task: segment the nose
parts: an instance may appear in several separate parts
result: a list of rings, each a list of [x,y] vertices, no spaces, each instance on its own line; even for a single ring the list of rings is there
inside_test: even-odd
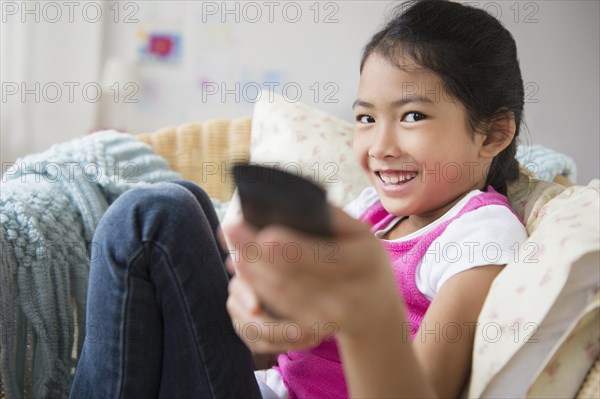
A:
[[[399,157],[402,153],[399,143],[399,137],[392,124],[388,123],[380,123],[376,129],[371,141],[368,153],[371,158],[381,159],[393,157]]]

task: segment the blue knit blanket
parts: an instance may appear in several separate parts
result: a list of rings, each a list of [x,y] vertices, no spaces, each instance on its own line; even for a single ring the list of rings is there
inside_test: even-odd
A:
[[[0,256],[0,374],[7,398],[67,398],[70,389],[77,355],[80,351],[84,337],[86,297],[92,235],[100,218],[111,202],[128,189],[145,184],[182,178],[170,169],[165,160],[154,153],[151,147],[135,139],[132,135],[109,131],[105,131],[54,146],[46,152],[26,157],[6,166],[0,187]]]
[[[516,157],[520,164],[530,171],[535,177],[541,180],[553,181],[556,176],[561,175],[565,176],[571,183],[576,183],[577,179],[577,169],[575,161],[569,156],[540,145],[518,145],[516,153]]]

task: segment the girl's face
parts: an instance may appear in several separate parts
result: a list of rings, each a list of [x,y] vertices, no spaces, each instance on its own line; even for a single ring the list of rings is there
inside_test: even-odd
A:
[[[465,107],[445,93],[440,79],[434,74],[410,62],[403,71],[375,52],[367,58],[361,74],[357,99],[353,107],[355,119],[354,153],[387,211],[398,216],[410,216],[424,226],[440,217],[465,194],[473,189],[482,188],[491,159],[479,156],[485,136],[481,134],[472,134],[467,125]]]

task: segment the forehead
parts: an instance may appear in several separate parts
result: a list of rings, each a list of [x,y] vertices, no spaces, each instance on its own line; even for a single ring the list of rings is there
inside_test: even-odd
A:
[[[361,80],[366,79],[411,80],[436,81],[442,81],[436,74],[417,63],[412,58],[406,57],[399,59],[397,63],[393,63],[389,60],[378,53],[374,52],[366,59],[360,76]]]
[[[407,95],[414,94],[434,98],[438,100],[443,96],[448,98],[448,95],[439,76],[430,70],[425,68],[418,64],[412,59],[408,57],[401,59],[396,66],[386,58],[376,53],[372,53],[366,60],[363,66],[360,77],[359,86],[359,97],[368,96],[377,96],[378,98],[393,97],[397,98],[400,95]]]

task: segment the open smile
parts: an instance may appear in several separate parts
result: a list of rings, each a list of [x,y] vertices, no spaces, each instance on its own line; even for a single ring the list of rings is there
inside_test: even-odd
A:
[[[375,173],[383,183],[388,184],[403,184],[413,179],[417,176],[417,172],[407,171],[376,171]]]
[[[381,182],[381,186],[384,191],[395,192],[401,191],[405,189],[410,185],[409,183],[413,181],[418,174],[417,172],[413,171],[391,170],[380,170],[374,172]]]

